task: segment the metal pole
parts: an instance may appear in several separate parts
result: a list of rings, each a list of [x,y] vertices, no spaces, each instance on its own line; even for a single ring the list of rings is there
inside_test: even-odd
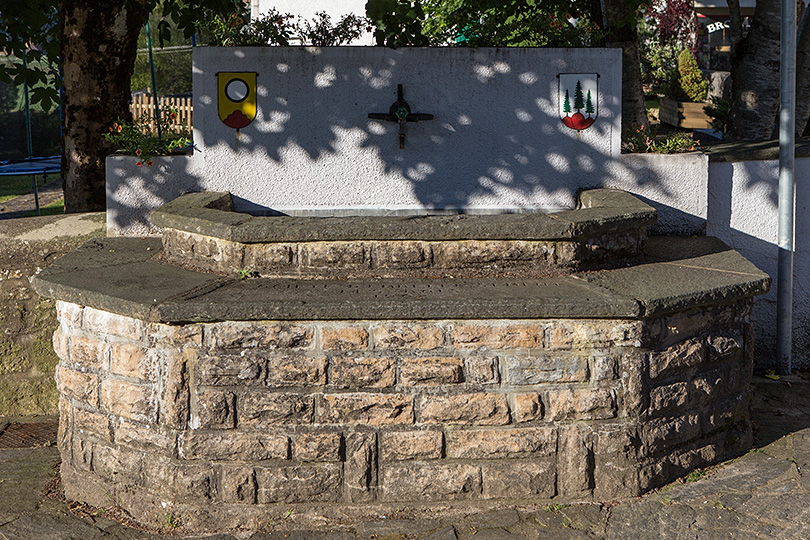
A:
[[[156,86],[156,81],[154,65],[152,44],[149,23],[147,20],[146,27],[146,33],[149,55],[151,78],[153,97],[154,115],[157,129],[158,139],[162,138],[160,122],[160,112],[158,102],[158,98]]]
[[[24,81],[24,99],[25,121],[28,157],[29,160],[33,158],[31,121],[30,113],[29,88],[27,82]],[[36,182],[36,176],[31,173],[30,178],[32,187],[35,197],[36,216],[40,216],[41,215],[38,197],[38,190]],[[27,67],[27,51],[23,55],[23,63],[24,67]]]
[[[781,28],[779,144],[780,148],[778,200],[778,258],[777,281],[777,350],[778,372],[783,376],[791,373],[792,338],[793,269],[795,192],[794,183],[795,127],[796,51],[796,0],[781,0]]]

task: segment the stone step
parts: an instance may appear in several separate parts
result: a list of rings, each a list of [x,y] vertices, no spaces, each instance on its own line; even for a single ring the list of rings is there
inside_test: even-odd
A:
[[[229,320],[338,320],[399,318],[403,319],[546,318],[642,318],[713,303],[741,299],[766,292],[770,284],[769,276],[715,238],[650,237],[642,263],[631,267],[538,278],[516,278],[301,279],[279,278],[239,279],[179,268],[163,261],[159,239],[108,238],[94,240],[58,260],[35,277],[32,284],[40,295],[154,322],[172,323]]]
[[[182,196],[152,213],[152,224],[163,228],[163,255],[166,261],[186,268],[233,276],[239,274],[260,277],[339,275],[346,277],[445,277],[461,270],[472,276],[509,274],[516,271],[537,274],[559,274],[596,267],[625,265],[638,257],[646,239],[646,227],[656,221],[656,211],[630,194],[618,190],[599,189],[582,192],[578,209],[549,214],[535,213],[484,215],[355,216],[339,217],[255,216],[234,212],[230,193],[193,193]]]

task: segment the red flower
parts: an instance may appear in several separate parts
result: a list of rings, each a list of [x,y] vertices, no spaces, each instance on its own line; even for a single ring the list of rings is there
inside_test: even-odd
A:
[[[136,161],[136,165],[140,167],[143,167],[143,163],[142,161],[138,161],[137,163]]]

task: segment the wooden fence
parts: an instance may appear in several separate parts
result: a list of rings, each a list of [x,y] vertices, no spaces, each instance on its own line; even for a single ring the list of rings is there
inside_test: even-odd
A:
[[[177,109],[177,116],[172,123],[180,127],[186,127],[190,130],[192,126],[192,121],[193,107],[191,98],[163,97],[158,97],[158,104],[161,114],[167,108]],[[134,120],[145,114],[149,115],[149,118],[154,118],[154,103],[152,97],[146,94],[137,94],[132,96],[130,107]],[[154,122],[151,123],[154,129]]]

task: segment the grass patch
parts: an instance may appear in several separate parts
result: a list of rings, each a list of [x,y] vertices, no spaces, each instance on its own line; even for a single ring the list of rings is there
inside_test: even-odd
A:
[[[691,483],[696,482],[704,478],[706,475],[705,471],[700,469],[696,469],[687,475],[686,482]]]
[[[20,176],[0,176],[0,203],[15,197],[29,193],[33,191],[32,189],[30,175],[24,175]],[[36,175],[36,182],[38,187],[44,186],[46,182],[46,175]],[[47,179],[52,180],[56,178],[55,174],[50,174]]]
[[[60,215],[64,214],[64,199],[60,199],[48,205],[40,207],[40,216],[56,215]],[[23,217],[35,217],[37,211],[33,210],[23,214],[22,218]]]

